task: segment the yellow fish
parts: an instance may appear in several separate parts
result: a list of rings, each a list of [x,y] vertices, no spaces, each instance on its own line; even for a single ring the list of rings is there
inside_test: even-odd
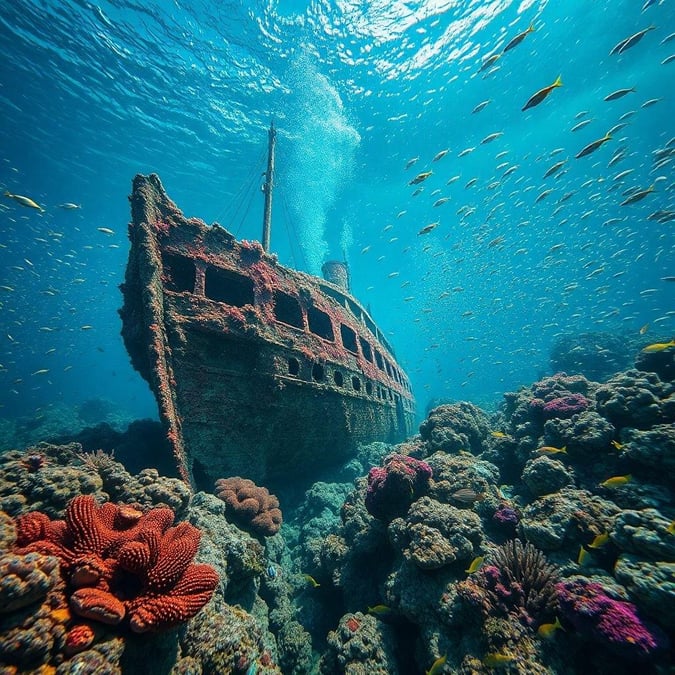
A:
[[[623,448],[623,444],[615,440],[613,440],[612,439],[611,444],[616,450],[620,450]]]
[[[641,350],[644,353],[653,353],[663,351],[670,348],[675,346],[675,340],[671,340],[670,342],[666,343],[655,343],[647,346]]]
[[[632,474],[628,474],[623,476],[615,476],[608,479],[600,483],[600,486],[608,488],[612,488],[617,487],[624,485],[629,482],[632,478]]]
[[[601,534],[596,535],[592,542],[587,547],[593,549],[598,549],[605,545],[609,540],[609,533],[606,532]]]
[[[424,181],[432,175],[432,171],[428,171],[424,172],[421,172],[410,181],[409,181],[408,185],[415,185],[420,183]]]
[[[498,653],[489,653],[484,657],[482,662],[484,666],[491,667],[497,667],[504,666],[512,662],[516,657],[510,654]]]
[[[538,449],[536,453],[543,454],[557,454],[562,453],[567,454],[566,447],[558,448],[550,446],[543,446]]]
[[[667,533],[672,535],[675,534],[675,520],[672,520],[670,524],[667,529]]]
[[[507,434],[501,431],[492,431],[491,434],[493,437],[498,438],[506,438],[507,436]]]
[[[433,663],[430,669],[426,671],[426,675],[437,675],[441,672],[444,665],[447,659],[447,655],[444,654],[443,656],[437,658]]]
[[[307,574],[303,574],[303,578],[310,583],[313,588],[317,588],[320,587],[320,583],[315,580],[311,575]]]
[[[589,556],[589,552],[585,549],[583,545],[580,548],[577,560],[577,564],[580,565],[584,565]]]
[[[378,604],[374,606],[368,606],[367,611],[369,614],[383,616],[391,613],[392,609],[388,606],[383,604]]]
[[[560,629],[565,630],[557,617],[556,618],[554,623],[547,623],[540,625],[537,630],[537,634],[542,638],[547,639],[551,639],[554,634],[556,630]]]
[[[36,209],[41,212],[45,211],[40,205],[30,198],[21,195],[13,194],[6,190],[5,189],[4,196],[13,199],[23,206]]]
[[[464,571],[469,574],[476,572],[480,567],[484,561],[484,556],[478,556],[473,559],[470,566]]]

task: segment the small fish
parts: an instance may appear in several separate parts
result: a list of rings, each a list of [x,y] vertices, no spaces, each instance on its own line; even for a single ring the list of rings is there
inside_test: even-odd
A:
[[[465,571],[466,573],[471,574],[475,572],[480,568],[484,561],[484,556],[478,556],[473,559],[470,565]]]
[[[589,124],[593,121],[592,118],[591,118],[580,121],[571,128],[571,132],[575,132],[585,127],[585,126]]]
[[[534,25],[530,23],[530,25],[527,29],[516,36],[504,47],[503,51],[504,53],[512,49],[522,42],[528,34],[535,31]]]
[[[609,443],[617,450],[621,450],[623,448],[623,444],[615,440],[613,440]]]
[[[553,191],[552,189],[548,189],[543,191],[536,197],[534,204],[538,203],[547,197]]]
[[[593,540],[588,546],[588,548],[595,549],[599,549],[609,542],[609,533],[603,533],[595,536]]]
[[[662,40],[659,44],[662,45],[666,44],[675,39],[675,33],[671,33]]]
[[[31,373],[31,375],[40,375],[47,374],[49,371],[49,369],[43,369],[45,368],[34,371],[34,372]]]
[[[501,431],[492,431],[491,434],[493,437],[498,438],[507,438],[508,436],[507,434]]]
[[[650,324],[649,323],[645,323],[639,330],[639,334],[642,335],[644,335],[647,331],[648,329]]]
[[[428,233],[435,229],[439,224],[439,220],[438,222],[431,223],[423,227],[418,233],[418,235],[423,235]]]
[[[661,98],[652,98],[654,99],[649,99],[644,102],[641,106],[641,108],[647,108],[652,106],[658,103],[664,99]]]
[[[472,114],[475,114],[483,110],[491,101],[491,99],[488,99],[483,101],[476,105],[472,111]]]
[[[615,181],[620,181],[634,171],[634,169],[628,169],[626,170],[621,172],[615,176],[614,176],[612,180]]]
[[[114,230],[111,229],[106,227],[99,227],[96,229],[100,232],[109,236],[114,235]]]
[[[450,197],[442,197],[434,202],[432,206],[433,207],[437,207],[442,205],[446,203],[450,200]]]
[[[406,170],[410,168],[419,160],[419,156],[417,157],[412,158],[406,163],[405,168]]]
[[[675,61],[675,54],[672,54],[670,55],[661,61],[661,65],[666,65],[674,61]]]
[[[392,613],[392,609],[388,606],[384,604],[378,604],[374,606],[367,606],[367,613],[378,616],[384,616],[388,615]]]
[[[73,210],[82,209],[81,205],[73,203],[63,203],[58,205],[58,209],[59,208],[67,210]]]
[[[625,88],[617,90],[611,93],[604,98],[604,101],[612,101],[621,98],[629,93],[637,91],[634,87],[630,88]]]
[[[448,656],[444,654],[436,659],[433,663],[430,669],[426,671],[425,675],[439,675],[441,672],[445,664]]]
[[[503,135],[503,132],[496,132],[490,134],[481,140],[480,144],[486,144],[490,143],[498,138]]]
[[[647,346],[641,350],[644,353],[653,353],[660,352],[675,346],[675,339],[674,339],[667,343],[655,343]]]
[[[420,173],[407,184],[409,185],[416,185],[428,179],[432,175],[432,171],[431,170]]]
[[[498,667],[507,665],[515,660],[515,656],[510,654],[498,653],[489,653],[483,658],[482,662],[484,666],[491,667]]]
[[[443,158],[449,151],[449,149],[444,149],[436,154],[432,160],[434,162],[436,162]]]
[[[459,158],[463,157],[469,154],[475,150],[475,147],[470,147],[461,151],[458,155]]]
[[[673,520],[667,528],[667,533],[672,535],[675,534],[675,520]]]
[[[587,560],[589,556],[589,552],[585,549],[583,545],[581,545],[577,559],[577,564],[580,565],[584,565],[585,561]]]
[[[481,493],[477,493],[473,490],[469,488],[462,488],[454,492],[450,497],[454,500],[466,504],[472,504],[477,501],[483,501],[485,498],[485,494]]]
[[[544,179],[554,174],[562,168],[565,164],[567,160],[563,160],[556,163],[549,168],[545,173],[543,177]]]
[[[271,579],[276,579],[278,575],[278,570],[275,564],[269,564],[266,571],[267,572],[267,576]]]
[[[612,138],[609,134],[607,134],[600,139],[594,141],[585,146],[575,157],[577,159],[588,155],[597,150],[599,147]]]
[[[36,209],[42,212],[46,211],[42,207],[33,200],[31,198],[16,194],[13,194],[6,190],[4,193],[5,197],[13,199],[17,202],[23,206]]]
[[[320,587],[320,583],[315,580],[311,575],[307,574],[303,574],[303,578],[314,588],[316,588]]]
[[[638,32],[622,41],[618,46],[619,47],[617,52],[612,51],[610,54],[617,53],[621,54],[637,44],[649,31],[654,30],[657,26],[652,25]]]
[[[621,486],[626,484],[632,480],[632,474],[628,474],[623,476],[615,476],[608,479],[599,484],[601,486],[607,488],[612,488]]]
[[[488,68],[496,62],[500,58],[501,54],[497,53],[492,55],[484,60],[478,72],[482,72]]]
[[[539,448],[535,451],[539,454],[546,454],[551,455],[556,454],[560,454],[562,453],[567,454],[566,445],[561,448],[557,448],[552,446],[543,446]]]
[[[361,254],[365,254],[369,252],[371,248],[371,246],[369,245],[367,246],[366,246],[361,250]]]
[[[620,203],[621,207],[622,206],[633,204],[639,202],[651,193],[654,192],[654,185],[651,185],[649,188],[639,191],[633,194]]]
[[[624,122],[620,122],[612,127],[607,133],[611,136],[613,136],[617,133],[622,129],[627,126],[628,123]]]
[[[522,109],[524,111],[539,104],[556,88],[562,86],[561,75],[554,82],[554,83],[541,89],[532,96],[531,96]]]
[[[546,623],[539,626],[537,633],[541,638],[546,639],[551,639],[557,630],[560,629],[564,630],[564,629],[557,616],[554,623]]]

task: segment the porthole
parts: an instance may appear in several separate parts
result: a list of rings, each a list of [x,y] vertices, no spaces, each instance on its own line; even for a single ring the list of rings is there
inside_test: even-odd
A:
[[[356,376],[352,376],[352,386],[355,391],[360,391],[361,389],[361,383],[360,379]]]
[[[366,392],[369,396],[372,395],[373,391],[373,387],[371,382],[369,381],[367,381],[365,387]]]
[[[292,376],[298,376],[300,371],[300,362],[294,357],[290,357],[288,360],[288,373]]]
[[[320,382],[324,380],[325,375],[325,371],[323,365],[318,363],[315,363],[312,368],[312,377],[314,381]]]
[[[342,374],[341,372],[336,370],[333,374],[333,378],[336,385],[342,387],[344,383],[344,379]]]

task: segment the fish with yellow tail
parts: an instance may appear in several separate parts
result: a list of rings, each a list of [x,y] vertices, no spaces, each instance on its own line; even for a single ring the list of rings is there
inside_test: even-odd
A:
[[[567,454],[566,446],[559,448],[551,446],[543,446],[538,448],[536,452],[541,455]]]
[[[487,667],[495,668],[504,667],[511,663],[515,660],[515,656],[513,654],[494,652],[496,653],[489,653],[483,658],[482,663]]]
[[[623,444],[615,440],[613,440],[609,443],[617,450],[621,450],[623,448]]]
[[[577,565],[583,566],[589,559],[590,554],[588,550],[581,544],[577,560]]]
[[[374,606],[367,606],[367,613],[377,616],[386,616],[392,613],[392,609],[388,605],[382,604],[378,604]]]
[[[550,85],[541,89],[530,97],[522,109],[524,111],[538,105],[556,88],[563,86],[561,76],[558,76],[554,82]]]
[[[304,579],[314,588],[316,588],[320,587],[320,583],[316,581],[316,579],[310,575],[308,574],[303,574],[303,579]]]
[[[675,347],[675,339],[673,339],[666,343],[655,343],[647,346],[641,350],[644,353],[654,353],[658,352],[663,351],[670,348]]]
[[[606,488],[614,488],[625,485],[632,480],[632,474],[625,474],[627,475],[610,477],[610,478],[600,483],[599,485]]]
[[[574,157],[578,159],[582,157],[586,156],[594,152],[606,142],[612,139],[612,136],[608,133],[603,137],[592,142],[585,146],[585,147]]]
[[[539,626],[537,633],[541,638],[546,639],[551,639],[557,630],[560,629],[565,630],[560,622],[557,616],[554,623],[546,623]]]
[[[32,199],[28,197],[16,194],[13,194],[6,190],[5,189],[4,196],[10,198],[14,200],[21,205],[25,207],[32,208],[40,211],[41,213],[45,211],[43,208]]]
[[[471,574],[475,572],[480,568],[484,561],[484,556],[478,556],[473,559],[470,565],[465,571],[466,573]]]
[[[666,530],[668,534],[673,535],[675,535],[675,520],[673,520],[669,525]]]
[[[447,660],[447,655],[445,654],[436,659],[433,663],[430,669],[425,672],[425,675],[439,675],[442,671],[443,667]]]
[[[523,31],[510,40],[508,44],[504,47],[503,51],[504,53],[511,50],[523,41],[528,34],[535,31],[534,25],[530,23],[530,26],[524,31]]]

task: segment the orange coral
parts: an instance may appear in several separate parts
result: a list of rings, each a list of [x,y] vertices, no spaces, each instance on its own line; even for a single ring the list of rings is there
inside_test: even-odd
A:
[[[211,566],[192,564],[202,533],[188,522],[171,527],[174,515],[170,508],[155,508],[144,514],[129,506],[109,503],[98,506],[92,496],[75,497],[68,505],[64,521],[51,521],[45,514],[31,513],[17,518],[17,553],[36,551],[58,557],[64,578],[71,588],[70,605],[73,612],[81,617],[109,625],[117,625],[127,618],[132,631],[139,632],[160,630],[191,618],[209,601],[219,580],[217,573]]]
[[[243,525],[264,536],[272,536],[278,532],[282,523],[282,515],[277,497],[270,494],[266,488],[257,486],[250,480],[237,476],[216,481],[216,495],[226,503],[228,515],[232,516]]]

